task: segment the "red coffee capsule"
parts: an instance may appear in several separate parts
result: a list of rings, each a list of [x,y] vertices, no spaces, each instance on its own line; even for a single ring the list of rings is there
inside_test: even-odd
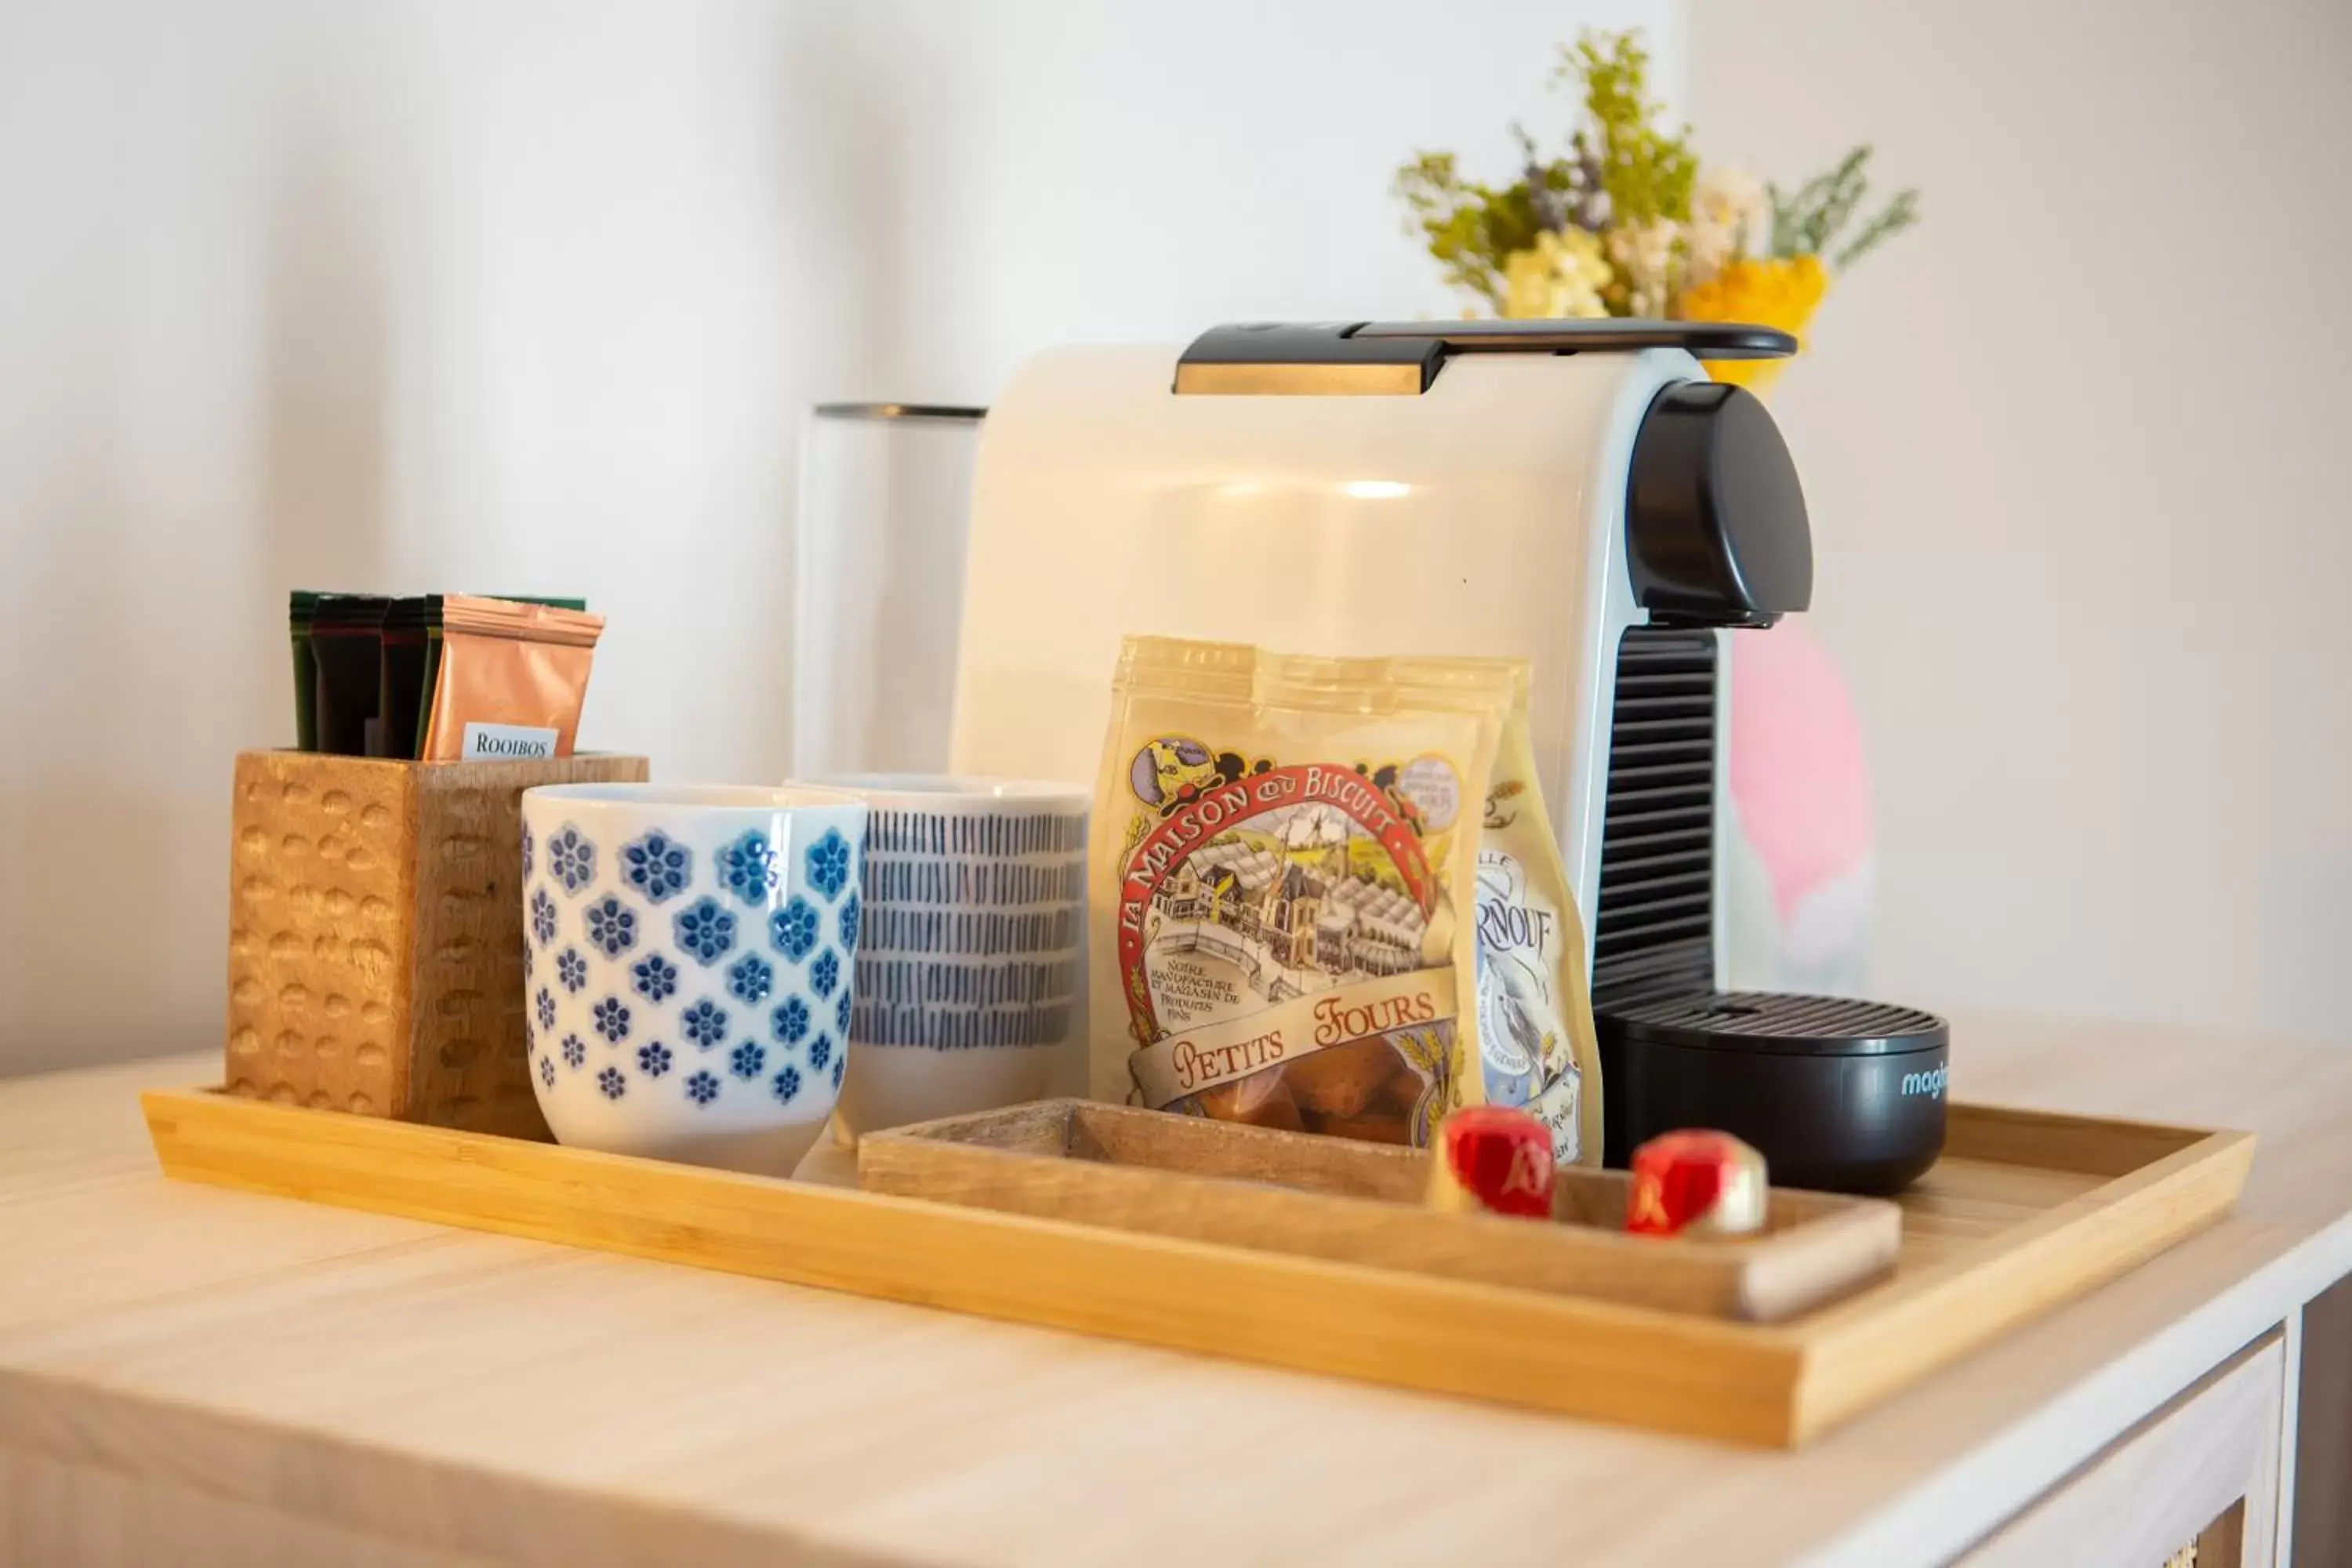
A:
[[[1551,1216],[1555,1170],[1550,1132],[1538,1120],[1523,1110],[1499,1106],[1472,1106],[1454,1111],[1442,1121],[1433,1158],[1427,1204],[1432,1207],[1454,1212],[1484,1212],[1548,1219]]]
[[[1708,1130],[1684,1130],[1663,1134],[1636,1148],[1632,1158],[1626,1230],[1638,1235],[1731,1236],[1760,1230],[1766,1216],[1769,1185],[1766,1163],[1759,1152],[1727,1132]]]

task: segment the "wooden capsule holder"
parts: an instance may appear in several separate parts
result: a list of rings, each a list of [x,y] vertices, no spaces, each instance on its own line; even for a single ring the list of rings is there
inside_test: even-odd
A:
[[[867,1135],[857,1145],[858,1181],[866,1190],[1163,1236],[1738,1321],[1777,1321],[1891,1275],[1901,1241],[1901,1211],[1889,1201],[1774,1188],[1761,1231],[1741,1237],[1645,1237],[1623,1231],[1630,1177],[1622,1172],[1569,1166],[1557,1173],[1552,1224],[1426,1207],[1431,1155],[1427,1151],[1060,1099]]]

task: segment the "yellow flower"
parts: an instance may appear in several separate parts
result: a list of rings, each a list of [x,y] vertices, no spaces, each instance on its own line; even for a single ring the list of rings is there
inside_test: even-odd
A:
[[[1766,261],[1735,261],[1706,282],[1689,287],[1675,303],[1675,314],[1689,322],[1754,322],[1759,327],[1777,327],[1804,346],[1804,329],[1830,288],[1830,272],[1818,257],[1785,257]],[[1769,389],[1789,360],[1707,360],[1707,374],[1758,394]]]
[[[1800,336],[1825,293],[1830,278],[1819,257],[1808,255],[1787,258],[1738,260],[1724,267],[1708,281],[1685,289],[1679,298],[1676,314],[1685,320],[1756,323],[1774,327]]]
[[[1802,342],[1805,328],[1826,291],[1830,276],[1818,257],[1810,255],[1786,258],[1740,259],[1723,267],[1712,279],[1682,290],[1675,314],[1685,320],[1752,323],[1786,331]],[[1710,361],[1707,368],[1716,380],[1733,383],[1760,393],[1773,384],[1786,362],[1781,360]]]
[[[1598,318],[1608,313],[1599,291],[1613,278],[1598,237],[1580,228],[1539,233],[1534,246],[1512,253],[1505,262],[1506,298],[1501,314],[1507,319]]]

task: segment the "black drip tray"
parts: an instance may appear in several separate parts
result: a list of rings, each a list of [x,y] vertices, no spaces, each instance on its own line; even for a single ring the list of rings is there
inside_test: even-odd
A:
[[[1942,1146],[1949,1027],[1942,1019],[1918,1009],[1864,1000],[1783,994],[1704,992],[1608,1006],[1597,1014],[1607,1164],[1622,1167],[1637,1145],[1665,1131],[1708,1127],[1738,1135],[1763,1152],[1778,1185],[1874,1193],[1895,1191],[1931,1167]]]

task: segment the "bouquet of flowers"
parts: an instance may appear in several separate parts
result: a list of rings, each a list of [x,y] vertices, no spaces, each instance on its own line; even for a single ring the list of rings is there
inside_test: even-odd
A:
[[[1834,276],[1917,220],[1918,192],[1903,189],[1868,217],[1862,216],[1871,148],[1859,145],[1832,168],[1788,192],[1730,165],[1701,165],[1686,128],[1672,133],[1659,128],[1661,107],[1648,97],[1648,55],[1634,33],[1587,33],[1575,46],[1564,46],[1553,85],[1580,94],[1582,115],[1563,153],[1547,158],[1524,128],[1512,126],[1525,162],[1518,178],[1503,186],[1465,180],[1452,153],[1423,153],[1398,169],[1392,187],[1447,280],[1498,316],[1512,318],[1635,316],[1752,322],[1801,334]],[[1709,367],[1717,377],[1761,388],[1778,374],[1781,361],[1718,362]]]

